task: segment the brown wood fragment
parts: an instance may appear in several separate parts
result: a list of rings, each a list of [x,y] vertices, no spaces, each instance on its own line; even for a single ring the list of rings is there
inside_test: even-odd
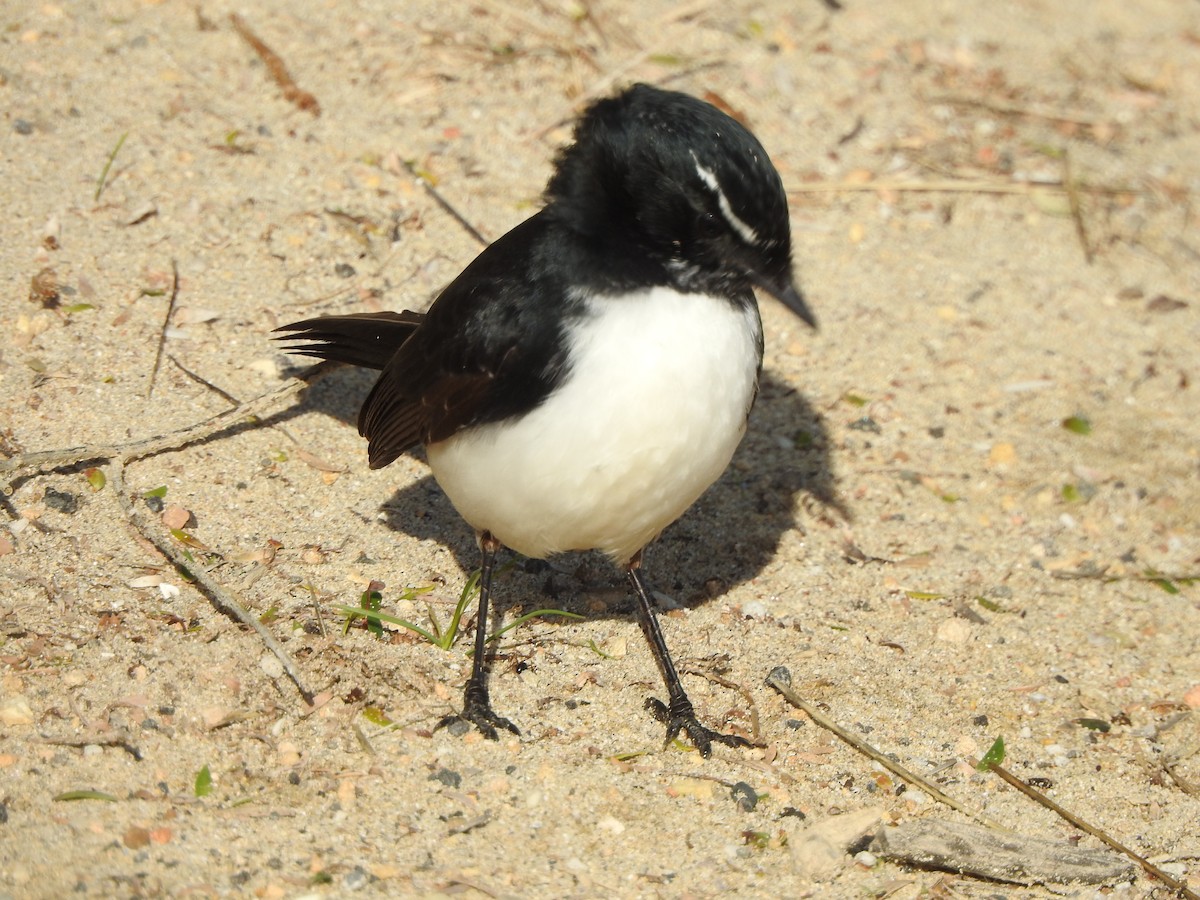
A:
[[[963,823],[934,819],[920,819],[880,829],[870,847],[871,852],[889,861],[921,868],[963,873],[997,881],[1026,884],[1037,883],[1073,883],[1100,884],[1130,878],[1134,870],[1132,865],[1111,852],[1084,848],[1068,843],[1038,839]]]
[[[57,280],[54,268],[46,267],[40,270],[32,277],[29,295],[29,300],[34,303],[40,304],[43,308],[50,309],[58,307],[61,299]]]
[[[320,116],[320,106],[314,95],[300,88],[288,70],[282,59],[252,31],[244,19],[235,13],[230,13],[230,21],[239,34],[261,58],[272,77],[283,91],[284,98],[302,110],[310,112],[315,116]]]

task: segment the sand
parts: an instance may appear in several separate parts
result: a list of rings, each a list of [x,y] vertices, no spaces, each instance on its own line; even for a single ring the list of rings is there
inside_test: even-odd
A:
[[[829,717],[982,814],[1030,838],[1101,846],[971,763],[1003,736],[1010,770],[1177,876],[1200,882],[1200,585],[1200,354],[1200,240],[1193,203],[1200,180],[1200,6],[1183,2],[848,3],[838,12],[821,3],[201,4],[9,4],[0,17],[0,96],[5,216],[0,221],[0,444],[5,455],[131,441],[184,428],[280,386],[295,366],[268,338],[273,327],[308,315],[422,307],[479,251],[479,242],[413,177],[416,170],[487,240],[531,214],[572,116],[587,100],[639,79],[709,97],[743,116],[771,153],[790,191],[797,273],[822,327],[815,335],[771,299],[762,300],[767,345],[763,385],[746,440],[725,477],[650,550],[646,568],[669,610],[663,624],[700,716],[760,740],[752,750],[668,748],[641,703],[662,690],[619,574],[594,555],[505,564],[496,587],[509,619],[548,606],[587,617],[526,621],[499,640],[492,682],[493,705],[523,730],[496,743],[433,728],[459,702],[470,642],[444,650],[390,625],[382,639],[338,614],[379,580],[383,610],[428,625],[427,603],[445,623],[477,558],[473,540],[416,457],[371,472],[353,422],[370,377],[342,369],[261,419],[125,467],[138,519],[129,521],[104,460],[17,479],[0,530],[0,897],[167,896],[821,897],[1148,896],[1156,884],[1139,872],[1090,886],[1023,886],[907,867],[842,843],[813,858],[811,838],[938,818],[969,822],[832,736],[763,683],[776,665]],[[276,636],[314,697],[309,705],[259,638],[177,572],[144,536],[181,547]],[[278,55],[297,86],[287,93],[228,18],[232,11]]]

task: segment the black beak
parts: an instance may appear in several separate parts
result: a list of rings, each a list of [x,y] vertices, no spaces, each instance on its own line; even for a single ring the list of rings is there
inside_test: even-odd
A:
[[[764,279],[758,283],[765,290],[786,306],[814,330],[818,329],[817,320],[805,301],[804,297],[791,278],[784,282],[779,283]]]

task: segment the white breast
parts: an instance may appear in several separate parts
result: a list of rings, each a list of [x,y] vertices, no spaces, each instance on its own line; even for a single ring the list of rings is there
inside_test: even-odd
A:
[[[634,296],[589,298],[590,313],[571,334],[570,375],[541,406],[514,422],[495,423],[466,430],[426,449],[433,474],[465,521],[526,556],[541,558],[563,551],[600,549],[622,565],[678,517],[722,474],[742,436],[755,389],[760,353],[761,327],[756,307],[741,309],[723,299],[656,288]]]

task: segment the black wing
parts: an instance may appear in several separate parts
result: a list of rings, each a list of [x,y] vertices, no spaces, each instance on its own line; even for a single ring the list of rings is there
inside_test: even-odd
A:
[[[360,315],[309,320],[284,329],[299,332],[294,337],[318,342],[298,351],[383,369],[359,414],[359,432],[369,440],[370,468],[382,468],[415,445],[441,442],[461,429],[525,413],[539,405],[559,383],[567,366],[564,316],[576,315],[583,301],[568,294],[561,264],[552,252],[554,224],[541,212],[491,244],[439,295],[423,318],[414,313]],[[384,354],[385,334],[399,341],[390,354]]]
[[[404,311],[352,314],[321,317],[296,322],[277,328],[275,332],[289,332],[275,339],[282,341],[311,342],[307,343],[290,343],[282,349],[290,353],[310,356],[381,371],[400,347],[424,321],[424,314]]]

